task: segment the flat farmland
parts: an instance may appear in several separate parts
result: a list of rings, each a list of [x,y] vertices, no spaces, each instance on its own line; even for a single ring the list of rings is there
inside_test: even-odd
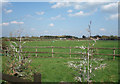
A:
[[[36,53],[25,53],[26,56],[30,55],[30,58],[28,59],[32,59],[32,62],[30,66],[31,66],[32,70],[36,69],[36,71],[41,73],[42,77],[42,82],[62,82],[60,81],[69,82],[76,82],[75,78],[77,74],[80,74],[76,70],[70,67],[69,67],[68,63],[72,61],[77,62],[83,61],[81,60],[83,59],[78,59],[76,58],[81,58],[85,55],[77,54],[79,55],[71,55],[71,59],[69,54],[53,54],[53,59],[52,57],[52,53],[51,54],[47,53],[37,53],[37,57],[36,58]],[[115,58],[115,60],[113,60],[113,56],[111,56],[93,55],[93,59],[97,59],[98,61],[98,63],[96,65],[94,62],[93,66],[98,66],[101,64],[105,64],[107,65],[103,68],[98,69],[92,72],[96,75],[90,79],[94,82],[118,82],[119,78],[118,71],[118,57]],[[75,47],[88,46],[88,41],[80,41],[74,40],[76,41],[70,40],[66,40],[62,41],[58,40],[52,40],[50,41],[38,41],[26,42],[23,46],[33,47],[37,46],[38,47],[48,46],[63,47]],[[99,48],[117,48],[118,46],[118,41],[97,41],[94,47]],[[100,50],[95,50],[96,53],[113,54],[113,50],[99,49]],[[52,49],[53,48],[37,48],[37,52],[52,52]],[[64,53],[62,52],[69,53],[70,51],[70,49],[64,49],[54,48],[54,52],[59,52]],[[26,51],[32,52],[36,52],[36,48],[22,48],[23,52]],[[71,49],[71,53],[75,53],[84,52],[87,50],[79,49]],[[7,57],[5,56],[3,56],[3,70],[6,70],[5,65],[6,60],[7,62]],[[115,53],[118,54],[118,50],[117,49]],[[95,43],[92,41],[90,41],[90,43]],[[90,63],[94,61],[95,60],[91,60]],[[47,58],[42,58],[42,57],[46,57]],[[99,60],[104,59],[101,61]],[[60,58],[61,56],[63,58]],[[9,44],[8,41],[7,43]],[[59,58],[57,58],[58,56]]]
[[[40,46],[44,47],[42,46],[46,47],[49,46],[60,47],[80,47],[85,46],[83,47],[88,47],[88,41],[80,41],[74,40],[76,41],[67,40],[63,41],[57,40],[54,40],[50,41],[37,41],[27,42],[23,45],[25,46],[32,47],[42,47]],[[97,48],[118,48],[118,41],[98,41],[95,43],[94,41],[90,41],[91,45],[92,44],[94,43],[94,47]],[[95,53],[99,53],[104,54],[102,53],[107,54],[113,54],[113,50],[105,49],[97,49],[96,48]],[[53,51],[54,52],[70,53],[70,49],[68,48],[67,49],[61,48],[54,48]],[[52,53],[52,48],[37,48],[37,52],[50,52]],[[81,53],[86,51],[87,50],[79,49],[73,49],[75,48],[71,49],[71,53]],[[38,53],[38,55],[37,53],[38,57],[50,57],[53,55],[51,54],[43,53],[45,54]],[[54,54],[54,57],[70,57],[70,55],[68,54]],[[23,51],[36,52],[36,48],[23,48]],[[80,57],[80,55],[71,55],[71,57]],[[35,53],[31,53],[32,57],[33,56],[37,55]],[[117,55],[118,51],[118,50],[116,50],[115,52]],[[113,56],[106,56],[111,58]],[[96,57],[100,57],[102,56],[98,56]],[[106,57],[105,55],[104,57]]]

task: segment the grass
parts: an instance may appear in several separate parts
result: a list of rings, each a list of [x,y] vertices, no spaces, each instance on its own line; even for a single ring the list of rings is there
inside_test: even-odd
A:
[[[39,65],[41,66],[37,68],[37,71],[40,71],[42,75],[42,82],[60,82],[61,81],[74,82],[73,76],[74,78],[73,73],[77,73],[72,69],[71,69],[67,66],[67,62],[72,60],[73,62],[73,59],[69,59],[59,58],[60,59],[56,58],[52,58],[54,59],[48,58],[44,59],[46,58],[39,58],[37,59],[33,58],[32,57],[33,61],[31,65],[33,68],[37,67]]]
[[[95,75],[92,79],[96,82],[118,82],[119,78],[118,69],[118,60],[115,61],[111,60],[106,60],[102,63],[106,63],[107,65],[105,68],[99,69],[93,72],[96,76]]]
[[[88,41],[76,41],[78,40],[74,41],[68,40],[64,41],[56,40],[54,42],[52,41],[39,41],[25,42],[27,43],[23,46],[51,46],[64,47],[68,47],[83,46],[81,45],[85,46],[88,46]],[[99,47],[97,48],[102,47],[109,48],[115,48],[113,47],[117,48],[118,46],[118,41],[98,41],[95,43],[95,47]],[[109,54],[113,54],[113,50],[102,50],[104,49],[99,50],[97,49],[96,52],[100,53]],[[60,49],[54,48],[54,52],[64,52],[68,53],[71,51],[68,49]],[[38,52],[52,52],[52,49],[50,48],[44,49],[46,48],[42,49],[44,48],[40,49],[38,49]],[[72,49],[72,51],[70,52],[75,53],[82,52],[85,50],[79,49]],[[37,50],[34,48],[24,48],[23,51],[30,51],[34,52]],[[56,57],[69,57],[69,55],[57,54],[53,55]],[[43,57],[48,56],[53,56],[50,54],[38,54],[39,58],[41,55],[42,57],[45,56]],[[79,57],[79,55],[72,55],[72,57]],[[33,56],[35,56],[35,52],[34,54],[30,54]],[[93,41],[90,42],[93,43]],[[118,53],[118,51],[115,52]]]
[[[50,54],[38,54],[38,58],[35,58],[35,54],[30,54],[33,56],[29,59],[32,59],[32,62],[30,66],[34,69],[36,68],[36,71],[41,73],[42,75],[42,82],[58,82],[62,81],[69,82],[75,82],[74,77],[75,77],[74,74],[79,74],[76,71],[69,67],[68,68],[67,62],[72,61],[80,61],[80,59],[74,59],[74,57],[80,57],[80,55],[72,55],[72,57],[73,58],[69,59],[69,55],[61,54],[54,54],[54,57],[66,57],[64,58],[39,58],[40,57],[44,57],[53,56]],[[118,72],[118,61],[116,56],[116,60],[113,61],[112,56],[94,56],[94,58],[101,58],[106,59],[102,62],[107,64],[107,65],[104,69],[100,69],[93,72],[96,76],[92,78],[93,81],[98,82],[118,82],[119,77]],[[87,46],[87,41],[72,41],[68,40],[64,41],[59,41],[60,40],[56,41],[38,41],[28,42],[24,45],[27,46],[47,46],[68,47],[82,46]],[[118,47],[118,41],[97,41],[97,44],[96,42],[95,47],[102,47],[109,48]],[[97,50],[97,53],[112,54],[113,54],[113,51],[111,50]],[[69,52],[69,49],[54,49],[55,52]],[[51,51],[50,47],[49,49],[38,49],[38,51],[51,52]],[[3,70],[5,70],[4,65],[7,60],[7,58],[3,56]],[[72,49],[72,52],[80,52],[84,50],[76,49]],[[30,49],[24,48],[23,51],[35,51],[35,49]],[[115,52],[118,53],[118,51]],[[27,53],[26,55],[28,55]]]

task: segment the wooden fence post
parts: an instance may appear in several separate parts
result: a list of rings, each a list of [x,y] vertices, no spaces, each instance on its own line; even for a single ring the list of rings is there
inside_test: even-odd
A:
[[[39,73],[34,73],[34,82],[38,82],[36,83],[41,84],[41,74]]]
[[[71,46],[70,48],[70,59],[71,57]]]
[[[37,56],[37,46],[36,48],[36,58]]]
[[[53,58],[53,54],[54,50],[53,52],[53,46],[52,49],[52,56]]]
[[[113,60],[115,60],[115,49],[113,49]]]

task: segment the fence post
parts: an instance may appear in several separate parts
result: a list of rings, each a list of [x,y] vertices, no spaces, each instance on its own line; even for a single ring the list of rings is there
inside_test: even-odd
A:
[[[70,59],[71,57],[71,46],[70,48]]]
[[[36,48],[36,58],[37,56],[37,46]]]
[[[38,82],[36,83],[41,84],[41,74],[39,73],[34,73],[34,82]]]
[[[53,56],[53,51],[54,53],[53,49],[53,45],[52,48],[52,58]]]
[[[115,49],[113,49],[113,60],[115,60]]]

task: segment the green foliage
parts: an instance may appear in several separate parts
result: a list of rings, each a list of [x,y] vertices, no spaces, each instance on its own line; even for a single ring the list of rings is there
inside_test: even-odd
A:
[[[2,50],[7,50],[8,45],[4,42],[2,42]]]
[[[32,74],[30,70],[29,73],[27,72],[30,64],[31,62],[31,60],[26,57],[25,54],[21,53],[22,49],[21,50],[20,45],[22,48],[22,43],[25,43],[20,41],[21,42],[8,41],[10,42],[9,45],[9,49],[6,49],[9,51],[6,52],[7,56],[6,60],[7,58],[7,61],[5,63],[5,70],[3,70],[3,73],[5,73],[19,77],[22,77],[27,79],[30,78],[30,80],[32,76],[31,76],[33,73]]]

